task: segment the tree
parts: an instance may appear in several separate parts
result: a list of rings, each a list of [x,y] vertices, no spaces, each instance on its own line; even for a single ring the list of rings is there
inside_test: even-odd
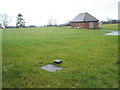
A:
[[[23,15],[19,13],[17,16],[17,20],[16,25],[17,28],[24,28],[25,26],[25,22],[23,18]]]
[[[70,20],[67,20],[66,22],[66,26],[70,26]]]
[[[111,18],[107,18],[107,20],[108,24],[112,24],[112,19]]]
[[[0,20],[1,26],[2,24],[4,28],[6,28],[10,22],[11,21],[10,17],[6,14],[0,14]]]
[[[47,27],[48,26],[57,26],[57,20],[52,17],[50,17],[48,23]]]
[[[53,19],[54,18],[50,17],[48,22],[48,26],[53,26]]]
[[[53,22],[55,27],[56,25],[57,27],[57,20],[55,18]]]

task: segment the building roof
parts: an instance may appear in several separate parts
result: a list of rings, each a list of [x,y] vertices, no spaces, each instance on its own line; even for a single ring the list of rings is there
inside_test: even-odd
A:
[[[100,21],[88,13],[87,12],[85,13],[81,13],[72,20],[70,21],[73,22],[79,22],[92,21]]]

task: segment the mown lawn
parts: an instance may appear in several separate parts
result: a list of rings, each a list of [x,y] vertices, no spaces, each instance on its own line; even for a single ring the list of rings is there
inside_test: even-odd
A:
[[[106,24],[98,26],[102,28],[102,30],[120,30],[120,28],[118,28],[118,24]]]
[[[42,27],[41,28],[37,28],[15,29],[5,29],[2,31],[3,37],[3,53],[3,68],[3,88],[117,88],[118,86],[118,63],[117,65],[118,57],[118,36],[115,36],[103,35],[107,31],[93,30],[73,29],[65,27]],[[63,63],[56,66],[62,67],[64,69],[54,72],[49,72],[42,69],[40,67],[51,63],[51,65],[55,59],[59,59],[63,60]]]

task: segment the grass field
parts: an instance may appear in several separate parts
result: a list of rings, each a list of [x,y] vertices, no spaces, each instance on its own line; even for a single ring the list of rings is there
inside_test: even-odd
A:
[[[101,28],[102,26],[102,30],[116,30],[120,30],[120,28],[118,29],[118,24],[107,24],[103,25],[100,25]]]
[[[3,32],[3,66],[3,88],[117,88],[118,86],[118,63],[117,65],[118,57],[118,36],[116,36],[102,35],[108,31],[93,30],[73,29],[65,27],[43,27],[39,28],[35,28],[17,29],[5,29],[1,32]],[[59,59],[63,60],[63,63],[56,66],[62,67],[63,69],[52,73],[44,70],[39,67],[52,63],[50,64],[52,64],[55,59]]]

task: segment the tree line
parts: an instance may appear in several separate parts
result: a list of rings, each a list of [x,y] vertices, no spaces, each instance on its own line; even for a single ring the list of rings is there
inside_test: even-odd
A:
[[[0,29],[2,27],[3,28],[7,28],[8,24],[11,22],[11,18],[6,14],[0,14]],[[24,28],[25,26],[25,21],[22,14],[19,13],[16,18],[16,28]]]
[[[7,25],[11,22],[11,18],[6,14],[0,14],[0,28],[12,28]],[[25,25],[25,21],[22,14],[19,13],[16,18],[16,24],[15,28],[25,28],[26,26]],[[66,21],[66,23],[58,25],[57,24],[57,20],[52,18],[51,16],[48,22],[48,25],[46,26],[70,26],[70,20]],[[100,25],[105,24],[115,24],[120,23],[120,20],[113,19],[109,18],[107,18],[106,21],[100,21],[99,23]],[[30,26],[28,27],[35,27],[35,25],[33,26],[34,25]],[[45,26],[45,25],[44,24],[44,26]],[[14,27],[13,26],[13,28],[14,28]]]
[[[106,21],[101,21],[100,24],[115,24],[120,23],[120,22],[119,18],[118,20],[110,18],[107,18]]]

